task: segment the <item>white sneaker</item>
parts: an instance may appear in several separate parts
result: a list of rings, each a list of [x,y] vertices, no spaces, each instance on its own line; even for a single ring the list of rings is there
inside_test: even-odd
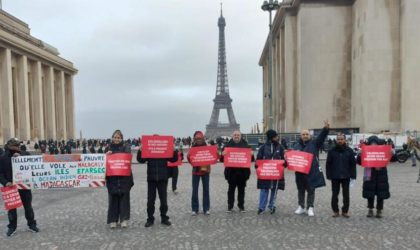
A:
[[[295,214],[296,214],[300,215],[306,213],[306,210],[300,206],[296,209]]]
[[[193,211],[192,211],[191,215],[193,216],[197,216],[197,212]]]
[[[204,215],[210,215],[210,211],[206,211],[205,210]]]
[[[116,222],[112,222],[111,224],[110,222],[110,228],[113,229],[117,228],[117,223]]]
[[[309,207],[308,212],[308,216],[312,217],[316,214],[314,214],[314,210],[313,207]]]
[[[121,228],[127,228],[128,226],[128,222],[127,221],[123,221],[121,224]]]

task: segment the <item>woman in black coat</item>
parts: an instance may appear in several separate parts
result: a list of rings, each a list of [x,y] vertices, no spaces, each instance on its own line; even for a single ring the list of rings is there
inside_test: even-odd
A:
[[[129,176],[110,176],[106,177],[106,184],[108,191],[109,203],[107,223],[110,224],[110,228],[116,228],[119,221],[122,228],[128,228],[128,221],[130,218],[130,190],[134,184],[132,175]],[[106,150],[105,149],[106,154],[121,153],[131,153],[131,149],[129,145],[124,145],[123,140],[123,135],[120,130],[116,130],[112,136],[112,142]]]
[[[384,202],[384,200],[390,198],[389,184],[388,182],[387,167],[383,168],[365,168],[364,172],[363,193],[363,198],[366,198],[368,201],[368,213],[367,217],[371,218],[375,215],[373,214],[375,195],[377,198],[377,203],[376,207],[377,211],[376,216],[378,218],[382,218],[382,213]],[[372,136],[368,138],[367,145],[379,145],[384,144],[384,141],[379,139],[377,136]],[[359,165],[361,165],[361,159],[360,153],[357,160]]]

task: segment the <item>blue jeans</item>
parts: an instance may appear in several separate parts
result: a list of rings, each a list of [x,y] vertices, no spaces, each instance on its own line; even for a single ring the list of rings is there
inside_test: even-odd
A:
[[[270,190],[271,190],[270,199],[268,207],[271,211],[275,206],[276,196],[276,188],[272,188],[272,189],[262,189],[260,190],[259,209],[261,210],[265,210],[268,201],[268,197]]]
[[[199,211],[199,202],[198,193],[200,178],[202,179],[203,191],[203,210],[204,212],[209,211],[210,207],[210,203],[209,184],[210,174],[208,173],[206,174],[201,176],[197,175],[192,175],[192,194],[191,205],[192,211],[197,212]]]

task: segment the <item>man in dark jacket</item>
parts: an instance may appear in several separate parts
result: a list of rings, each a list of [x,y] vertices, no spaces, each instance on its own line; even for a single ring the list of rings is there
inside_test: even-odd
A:
[[[170,226],[171,224],[167,215],[168,208],[167,201],[167,189],[168,179],[167,162],[176,162],[178,158],[178,153],[176,149],[174,152],[172,158],[166,159],[150,159],[142,158],[142,153],[140,148],[137,155],[137,159],[139,163],[147,163],[147,171],[148,193],[147,211],[148,217],[145,227],[151,227],[154,223],[154,217],[156,194],[157,189],[160,201],[160,208],[161,222],[163,225]]]
[[[318,159],[319,151],[328,135],[329,131],[329,125],[328,121],[324,121],[324,127],[320,135],[316,139],[312,139],[309,130],[304,129],[301,133],[301,137],[294,149],[297,150],[302,151],[313,154],[313,159],[310,171],[308,175],[301,173],[297,172],[295,173],[297,189],[298,189],[298,200],[299,206],[295,212],[295,214],[302,214],[307,212],[309,216],[314,216],[314,209],[315,189],[310,183],[310,178],[314,171],[319,171],[320,168]],[[307,211],[305,208],[305,194],[307,191],[307,207],[306,205]]]
[[[224,173],[225,178],[228,182],[229,186],[227,196],[228,194],[228,213],[232,212],[234,205],[235,197],[235,189],[238,188],[238,207],[241,212],[245,212],[244,202],[245,192],[246,183],[250,176],[250,168],[239,168],[226,166]],[[241,131],[234,131],[232,135],[232,139],[228,142],[225,148],[248,148],[251,150],[248,144],[241,136]],[[222,163],[224,160],[224,152],[220,159]]]
[[[352,149],[346,145],[346,141],[345,134],[339,133],[336,138],[337,143],[335,147],[328,152],[326,164],[326,169],[327,179],[331,180],[332,186],[332,195],[331,204],[333,212],[334,212],[333,217],[339,217],[338,197],[340,190],[340,185],[342,186],[343,192],[343,199],[342,216],[346,218],[349,217],[348,213],[350,200],[349,193],[350,180],[356,180],[356,161],[354,153]]]
[[[270,213],[274,214],[276,210],[275,203],[278,189],[284,190],[285,186],[285,182],[283,178],[278,180],[257,180],[257,188],[260,189],[260,194],[258,214],[263,214],[266,208],[269,192],[271,192],[270,197],[270,201],[268,207],[270,209]],[[279,142],[279,136],[276,131],[270,129],[266,133],[267,138],[267,142],[259,148],[257,156],[257,160],[265,160],[263,159],[272,160],[284,160],[284,150],[283,146]],[[254,168],[259,168],[256,164]]]
[[[16,138],[11,138],[7,143],[5,147],[5,151],[3,155],[0,159],[0,182],[3,186],[8,187],[13,185],[13,180],[12,157],[15,157],[23,155],[29,155],[29,152],[21,153],[20,147],[21,141]],[[29,230],[35,233],[39,232],[35,218],[34,213],[32,206],[32,195],[31,190],[18,190],[24,207],[25,212],[25,216]],[[8,230],[6,235],[9,237],[15,233],[17,226],[17,213],[16,209],[8,210],[8,215],[9,221]]]

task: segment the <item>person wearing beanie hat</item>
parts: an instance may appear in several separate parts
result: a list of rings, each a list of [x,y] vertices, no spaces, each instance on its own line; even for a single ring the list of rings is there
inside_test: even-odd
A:
[[[278,133],[275,131],[271,129],[269,129],[266,133],[267,141],[270,141],[277,136],[278,136]]]
[[[16,138],[12,138],[7,141],[5,146],[5,150],[4,154],[0,158],[0,182],[4,187],[8,187],[13,186],[13,178],[12,157],[24,156],[25,155],[30,155],[29,152],[21,152],[20,146],[22,142]],[[30,231],[35,233],[39,232],[39,231],[32,206],[32,194],[31,190],[25,190],[19,189],[19,194],[22,201],[25,212],[25,217]],[[8,211],[8,215],[9,221],[8,230],[6,234],[8,237],[12,236],[16,232],[17,224],[17,209],[13,209]]]
[[[374,212],[373,214],[375,195],[377,200],[376,209],[377,209],[376,216],[378,218],[382,218],[382,212],[384,204],[384,200],[390,198],[389,184],[388,179],[387,168],[385,167],[383,168],[364,168],[363,189],[362,197],[368,200],[368,212],[367,217],[370,218],[374,217]],[[366,145],[381,145],[385,144],[385,141],[380,139],[376,136],[370,136],[367,141]],[[358,165],[361,165],[361,151],[357,158]]]
[[[275,203],[278,189],[284,190],[285,186],[285,182],[284,179],[274,180],[261,180],[257,179],[257,187],[260,191],[259,203],[258,212],[259,215],[264,213],[267,205],[269,193],[270,193],[270,198],[268,206],[271,214],[275,214],[276,208]],[[267,138],[267,142],[259,148],[256,160],[261,160],[265,159],[272,160],[284,160],[284,150],[283,146],[279,142],[279,137],[276,131],[270,129],[266,133]],[[255,164],[255,168],[257,169],[259,165]]]
[[[191,200],[192,216],[197,216],[199,209],[199,201],[198,192],[200,179],[202,180],[203,190],[203,213],[206,215],[210,215],[210,193],[209,189],[210,173],[210,164],[205,166],[192,166],[192,196]],[[192,147],[206,146],[206,144],[203,132],[197,130],[193,135],[193,140]],[[191,164],[189,152],[187,158]]]
[[[305,174],[297,172],[295,172],[296,183],[298,191],[298,203],[299,205],[294,214],[302,214],[306,213],[310,216],[314,216],[314,208],[315,192],[315,188],[311,182],[312,179],[314,183],[315,182],[320,182],[317,184],[321,184],[322,180],[325,187],[325,179],[323,179],[322,171],[319,175],[315,175],[316,171],[320,172],[320,169],[318,157],[320,149],[323,146],[324,142],[328,135],[329,131],[329,125],[328,121],[324,121],[324,127],[320,134],[313,140],[310,134],[308,129],[304,129],[301,133],[301,137],[293,149],[305,152],[310,153],[314,155],[311,167],[309,174]],[[307,193],[307,205],[305,208],[305,195]]]

